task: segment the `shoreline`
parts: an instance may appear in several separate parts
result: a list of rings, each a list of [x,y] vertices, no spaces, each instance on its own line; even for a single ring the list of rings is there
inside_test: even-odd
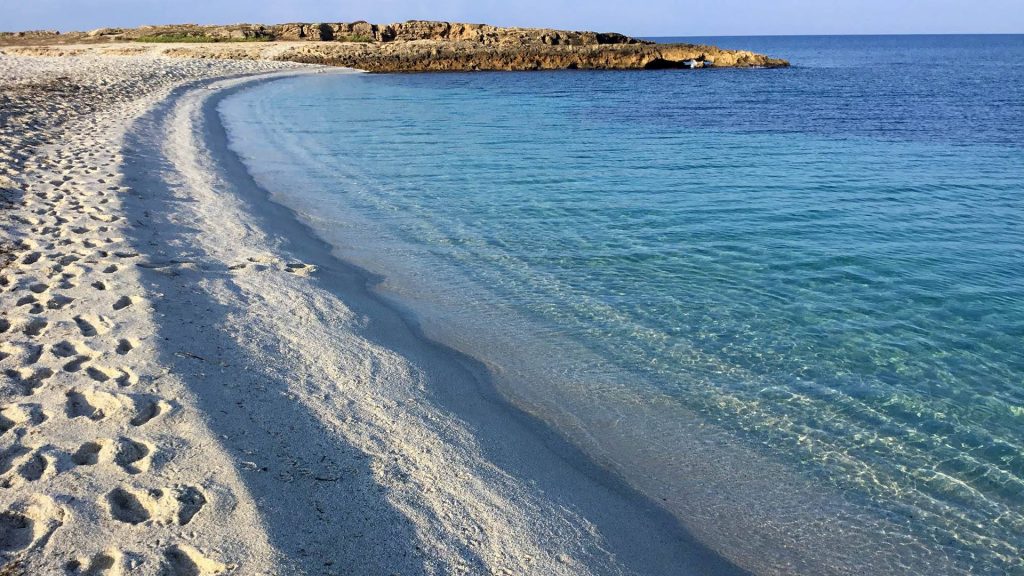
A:
[[[317,269],[316,278],[348,306],[359,311],[370,309],[366,314],[371,323],[382,322],[391,328],[397,323],[442,363],[458,365],[441,371],[462,370],[469,376],[465,392],[475,391],[480,397],[469,400],[458,394],[447,393],[441,403],[448,410],[471,423],[478,442],[482,427],[490,427],[491,443],[534,444],[550,451],[543,466],[561,480],[546,480],[545,492],[569,489],[573,492],[582,485],[594,485],[588,491],[605,500],[583,517],[594,523],[601,514],[607,517],[594,525],[605,538],[610,538],[609,554],[619,561],[626,558],[627,573],[678,573],[691,563],[694,573],[747,574],[693,539],[671,514],[627,485],[612,472],[597,464],[548,425],[511,404],[494,386],[488,369],[478,360],[431,339],[372,287],[380,281],[377,275],[338,257],[333,246],[323,241],[293,210],[271,199],[270,193],[256,183],[228,144],[225,130],[217,109],[220,103],[237,91],[255,87],[260,84],[294,76],[290,74],[277,78],[257,78],[216,92],[201,106],[207,144],[213,141],[213,155],[232,167],[228,171],[243,181],[238,192],[245,196],[251,210],[266,222],[273,221],[276,231],[302,247],[292,251],[304,262],[311,262]],[[636,548],[649,548],[654,534],[638,539],[638,532],[649,532],[652,525],[679,548],[671,562],[657,561],[647,566],[651,559],[635,552]],[[393,328],[377,335],[387,349]],[[565,475],[580,475],[586,482],[564,483]],[[561,496],[568,502],[593,499],[574,494]],[[626,524],[628,516],[634,516],[638,522],[630,528],[615,524]],[[521,475],[543,476],[548,474],[519,470]],[[497,425],[504,415],[510,417],[514,423]],[[427,390],[429,396],[438,397],[440,390]],[[612,515],[601,508],[620,508]],[[505,455],[504,459],[516,460],[515,455]],[[492,446],[490,451],[501,451],[500,447]],[[606,573],[607,569],[597,569],[595,573]],[[688,559],[680,562],[679,552]]]
[[[558,437],[490,392],[473,361],[423,339],[368,289],[366,274],[335,259],[328,248],[255,186],[230,152],[215,108],[227,86],[261,81],[247,73],[227,81],[218,64],[146,59],[84,60],[128,74],[143,61],[155,70],[197,67],[210,77],[181,74],[150,97],[127,93],[128,108],[104,108],[101,125],[87,113],[45,151],[67,178],[18,182],[30,210],[36,196],[48,205],[55,224],[28,233],[5,276],[4,367],[28,388],[6,389],[2,403],[5,493],[2,563],[38,573],[130,570],[134,573],[332,573],[398,571],[405,573],[745,573],[693,540],[671,516],[604,473]],[[33,288],[40,272],[64,279],[58,288]],[[110,148],[109,172],[91,168],[92,157]],[[28,292],[44,296],[41,309],[20,310]],[[81,256],[61,240],[85,234]],[[57,71],[77,60],[47,61]],[[22,342],[33,358],[14,352]]]

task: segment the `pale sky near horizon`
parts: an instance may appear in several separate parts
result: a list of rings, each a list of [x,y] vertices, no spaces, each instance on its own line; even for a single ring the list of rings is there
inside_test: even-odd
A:
[[[85,30],[106,26],[125,27],[145,24],[258,22],[262,23],[366,20],[377,23],[425,19],[622,32],[633,36],[699,36],[728,35],[959,33],[1024,33],[1024,0],[774,0],[719,0],[711,5],[679,0],[651,0],[626,3],[619,0],[592,0],[585,2],[562,0],[519,0],[513,3],[496,0],[343,0],[331,2],[303,0],[0,0],[0,30],[55,29],[64,31]]]

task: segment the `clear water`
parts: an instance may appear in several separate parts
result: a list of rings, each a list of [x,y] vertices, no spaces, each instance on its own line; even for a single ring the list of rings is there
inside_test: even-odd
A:
[[[328,75],[275,82],[236,94],[221,109],[237,152],[277,200],[293,207],[348,259],[386,277],[382,291],[421,322],[426,333],[485,361],[508,398],[554,425],[598,460],[674,512],[698,537],[755,573],[1024,574],[1024,71],[1024,36],[696,38],[788,58],[795,66],[782,70],[485,73],[425,75]]]

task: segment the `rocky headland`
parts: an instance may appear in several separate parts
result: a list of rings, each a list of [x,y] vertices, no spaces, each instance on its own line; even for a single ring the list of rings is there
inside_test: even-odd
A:
[[[146,26],[132,29],[106,28],[85,32],[32,31],[0,34],[0,50],[10,54],[35,55],[78,55],[99,50],[104,53],[136,55],[155,53],[176,57],[270,60],[352,67],[374,72],[589,69],[655,69],[697,67],[788,67],[787,61],[752,52],[689,44],[659,44],[614,33],[581,32],[538,28],[506,28],[487,25],[426,21],[411,21],[382,25],[365,22],[341,23],[297,23],[274,25],[241,24],[225,26],[178,25],[168,26]]]

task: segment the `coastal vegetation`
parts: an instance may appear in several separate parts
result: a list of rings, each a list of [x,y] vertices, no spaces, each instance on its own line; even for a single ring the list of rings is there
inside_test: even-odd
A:
[[[335,39],[335,41],[346,42],[350,42],[365,43],[374,42],[373,37],[365,34],[350,34],[346,35],[343,35]]]

